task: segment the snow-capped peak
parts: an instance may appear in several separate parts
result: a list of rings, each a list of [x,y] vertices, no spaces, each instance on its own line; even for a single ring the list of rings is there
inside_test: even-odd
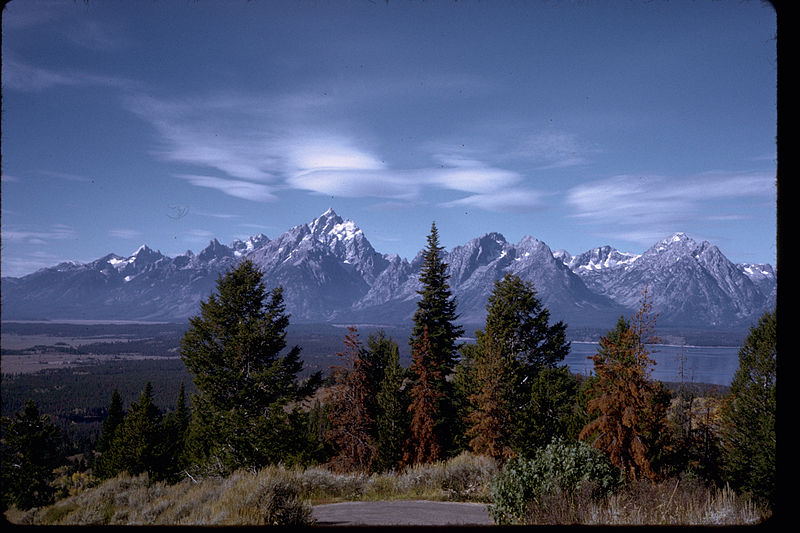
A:
[[[308,226],[314,239],[320,242],[328,242],[332,239],[336,241],[350,241],[363,233],[352,220],[345,220],[339,217],[331,207],[319,217],[313,220]]]
[[[354,222],[348,219],[332,227],[329,234],[339,240],[353,240],[357,235],[362,233],[360,229],[356,226]]]

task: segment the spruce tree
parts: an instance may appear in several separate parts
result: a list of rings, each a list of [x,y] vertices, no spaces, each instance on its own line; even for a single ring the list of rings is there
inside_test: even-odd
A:
[[[429,357],[435,360],[440,371],[445,375],[453,370],[457,357],[457,339],[463,335],[463,328],[455,324],[460,316],[456,313],[457,303],[451,292],[448,282],[447,265],[443,260],[444,247],[440,246],[437,227],[433,222],[427,240],[427,247],[422,253],[422,262],[419,279],[423,287],[417,292],[421,296],[414,314],[410,344],[412,345],[422,337],[423,331],[427,326],[430,349]]]
[[[527,457],[532,457],[537,449],[545,447],[555,439],[577,440],[578,435],[583,426],[583,421],[578,404],[579,382],[566,365],[554,367],[545,367],[538,373],[531,386],[530,401],[523,413],[520,434],[524,435],[523,445],[519,447],[520,454]]]
[[[593,357],[595,375],[586,391],[590,397],[587,404],[588,415],[592,418],[581,430],[579,437],[605,453],[614,465],[623,470],[629,479],[657,479],[660,475],[657,458],[661,448],[658,439],[666,433],[666,412],[668,397],[660,383],[654,382],[650,376],[651,368],[654,363],[647,345],[659,341],[653,334],[655,319],[651,314],[652,306],[645,288],[639,309],[630,322],[621,316],[614,329],[601,339],[598,351]]]
[[[540,369],[547,367],[554,367],[564,360],[570,349],[570,345],[566,338],[566,326],[562,321],[550,325],[550,312],[541,302],[532,283],[523,281],[518,275],[506,274],[502,279],[495,281],[494,288],[488,299],[485,329],[479,335],[491,338],[498,351],[515,362],[519,369],[522,378],[533,378]]]
[[[777,352],[777,311],[773,311],[763,315],[752,328],[739,351],[739,365],[732,381],[726,405],[723,410],[722,435],[725,479],[734,489],[748,492],[760,500],[772,506],[776,504],[776,374]]]
[[[110,450],[115,437],[116,432],[122,424],[125,416],[122,399],[118,389],[114,389],[108,409],[108,413],[101,426],[101,432],[94,450],[100,454],[94,461],[94,475],[100,479],[105,479],[114,475],[109,463],[111,455]]]
[[[367,407],[368,387],[368,362],[363,356],[364,352],[356,328],[350,326],[344,340],[345,350],[337,354],[343,363],[334,368],[334,384],[332,388],[330,400],[331,410],[329,414],[331,423],[327,437],[333,444],[338,454],[332,460],[333,467],[342,473],[352,471],[365,472],[369,471],[376,452],[372,434],[374,421]]]
[[[393,360],[394,352],[399,350],[397,343],[381,329],[367,336],[366,346],[362,353],[363,360],[367,363],[364,368],[366,380],[365,385],[367,390],[366,405],[371,418],[377,422],[379,411],[377,399],[386,373]],[[373,431],[373,438],[377,437],[377,433]],[[376,425],[373,429],[377,429]]]
[[[452,387],[447,379],[452,373],[456,363],[458,346],[457,339],[463,335],[463,328],[455,323],[460,316],[456,313],[457,304],[456,299],[452,296],[448,282],[447,265],[443,260],[444,247],[440,246],[437,227],[433,222],[427,240],[427,246],[422,254],[422,264],[419,278],[422,288],[417,292],[421,296],[414,314],[412,332],[409,342],[412,348],[422,342],[423,333],[427,331],[426,350],[417,353],[422,358],[416,366],[412,366],[412,375],[415,382],[419,382],[421,376],[418,371],[424,366],[428,367],[426,387],[432,387],[435,391],[436,404],[433,408],[437,414],[434,432],[442,453],[448,455],[455,451],[455,434],[458,426]]]
[[[402,461],[403,444],[408,437],[408,400],[404,387],[405,371],[401,366],[399,360],[399,348],[396,342],[389,340],[389,349],[383,376],[376,398],[376,444],[377,452],[374,465],[375,471],[385,471],[397,468]]]
[[[192,415],[187,449],[191,458],[202,470],[226,473],[238,468],[255,468],[282,461],[297,451],[292,449],[296,431],[306,431],[296,425],[286,409],[311,394],[320,381],[320,373],[315,374],[301,385],[298,376],[303,368],[298,345],[281,355],[285,347],[289,317],[285,311],[282,287],[277,287],[268,292],[262,280],[262,274],[250,260],[244,260],[217,279],[217,292],[201,303],[199,315],[190,318],[190,326],[182,338],[180,353],[198,391],[192,402]]]
[[[471,381],[470,411],[467,415],[469,425],[468,434],[473,436],[471,443],[474,451],[494,450],[491,454],[498,458],[510,457],[512,449],[517,454],[528,455],[542,442],[543,434],[556,428],[552,425],[548,428],[535,426],[536,421],[546,422],[535,410],[538,406],[532,387],[538,380],[538,375],[546,369],[554,369],[568,354],[570,346],[566,339],[566,326],[561,321],[551,325],[549,312],[541,303],[532,284],[524,281],[512,273],[495,282],[493,290],[488,299],[485,329],[476,331],[477,342],[471,360],[472,379],[460,379],[465,383]],[[554,435],[549,435],[544,441],[545,446]],[[495,427],[496,431],[487,431],[488,427]]]
[[[108,476],[114,476],[121,472],[126,472],[131,475],[147,474],[152,479],[165,479],[167,470],[164,435],[162,424],[163,414],[153,401],[152,386],[148,380],[137,401],[132,402],[122,424],[115,433],[110,449],[105,453]]]
[[[436,385],[442,377],[436,361],[430,354],[431,347],[427,327],[425,327],[420,338],[412,347],[412,362],[410,370],[416,379],[411,388],[409,394],[411,400],[407,410],[410,414],[409,436],[405,444],[403,455],[403,465],[409,465],[435,462],[441,458],[442,448],[439,438],[435,431],[437,422],[440,418],[439,411],[440,401],[442,394]]]
[[[470,438],[469,445],[475,453],[492,457],[502,462],[514,455],[511,445],[512,417],[511,401],[513,400],[513,381],[508,362],[499,351],[489,341],[480,352],[476,360],[474,369],[477,391],[468,398],[476,406],[466,420],[471,424],[466,434]]]
[[[184,384],[183,381],[180,385],[175,410],[166,415],[163,422],[164,434],[166,473],[170,478],[175,477],[179,472],[185,468],[185,463],[186,459],[184,450],[190,419],[190,415],[186,400]]]
[[[2,506],[4,511],[11,503],[18,508],[25,510],[50,504],[54,498],[55,490],[51,484],[55,476],[53,470],[66,462],[60,453],[61,433],[47,415],[40,415],[37,404],[32,400],[28,400],[22,412],[16,413],[13,418],[3,417],[0,444],[2,451]]]

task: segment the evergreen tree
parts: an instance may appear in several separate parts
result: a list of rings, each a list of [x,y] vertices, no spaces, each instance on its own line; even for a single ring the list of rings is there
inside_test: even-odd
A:
[[[547,446],[556,438],[571,440],[577,440],[578,435],[583,426],[583,420],[577,403],[579,387],[578,380],[565,365],[556,367],[545,367],[538,373],[531,386],[530,402],[525,410],[521,425],[521,434],[525,435],[525,444],[519,448],[519,454],[531,458],[536,450]]]
[[[435,430],[436,422],[439,417],[439,407],[442,394],[436,385],[441,378],[441,373],[435,360],[430,355],[431,346],[427,326],[418,340],[412,347],[412,362],[410,370],[417,379],[411,387],[409,394],[411,401],[407,409],[410,415],[409,437],[405,444],[403,456],[403,465],[435,462],[441,458],[441,445]]]
[[[756,325],[752,327],[739,352],[739,365],[731,384],[730,391],[723,413],[723,425],[722,429],[725,478],[735,489],[748,492],[760,500],[773,506],[776,502],[776,375],[777,349],[777,311],[773,311],[763,315]]]
[[[507,359],[488,341],[478,355],[474,371],[478,391],[468,398],[476,406],[467,419],[470,425],[466,435],[471,438],[468,444],[475,453],[490,456],[502,462],[514,455],[511,445],[511,422],[512,412],[510,403],[512,399],[512,378]]]
[[[94,462],[94,474],[100,479],[104,479],[113,476],[109,463],[111,446],[114,440],[115,434],[118,429],[123,423],[125,414],[123,408],[122,398],[117,388],[115,388],[110,401],[107,417],[104,420],[101,427],[101,433],[98,439],[95,450],[100,454]]]
[[[614,465],[623,470],[630,479],[656,479],[658,475],[655,458],[661,448],[656,439],[666,433],[666,396],[662,387],[650,380],[650,367],[655,364],[646,345],[659,340],[652,334],[655,319],[649,314],[652,307],[645,288],[640,308],[630,322],[621,316],[614,329],[601,339],[598,351],[593,357],[595,378],[586,392],[591,396],[587,405],[589,415],[594,417],[579,433],[580,440],[588,440],[592,446],[606,453]]]
[[[284,408],[310,395],[320,382],[320,374],[316,373],[302,385],[297,378],[302,368],[299,347],[295,346],[284,355],[280,355],[286,346],[286,330],[289,324],[280,286],[267,292],[262,280],[262,274],[250,260],[244,260],[217,280],[217,292],[201,303],[199,315],[190,318],[190,326],[181,341],[181,356],[199,392],[192,400],[192,414],[187,451],[195,463],[207,470],[224,473],[243,467],[256,468],[283,460],[295,452],[291,447],[299,429]]]
[[[402,462],[403,444],[408,437],[408,402],[404,387],[405,370],[401,366],[399,362],[399,348],[396,342],[389,340],[390,346],[382,380],[376,398],[377,407],[376,424],[376,442],[377,454],[375,458],[374,469],[379,472],[397,468]]]
[[[566,340],[566,325],[561,321],[550,325],[550,311],[543,306],[532,283],[524,281],[514,274],[506,274],[501,280],[497,280],[488,301],[485,329],[478,335],[489,337],[499,352],[514,361],[523,380],[533,378],[540,369],[547,367],[554,367],[564,359],[570,350],[570,345]]]
[[[164,436],[162,425],[163,416],[161,410],[153,403],[152,388],[151,382],[147,382],[139,397],[138,401],[132,402],[122,424],[115,433],[109,450],[105,453],[107,473],[109,477],[116,475],[121,472],[126,472],[132,475],[147,473],[151,479],[164,479],[167,469]]]
[[[488,300],[485,329],[476,331],[477,343],[472,362],[473,381],[472,386],[476,388],[471,397],[473,411],[469,416],[468,434],[473,435],[481,449],[504,450],[501,457],[509,457],[512,451],[527,455],[538,445],[550,443],[551,435],[542,442],[543,432],[556,429],[532,426],[538,419],[544,423],[545,418],[536,413],[532,387],[541,371],[554,368],[569,352],[570,346],[566,339],[566,326],[561,322],[551,325],[549,312],[538,299],[533,285],[512,274],[508,274],[496,282]],[[488,426],[497,428],[497,432],[486,432]],[[489,444],[486,439],[497,438],[497,443]]]
[[[114,434],[116,430],[122,423],[124,419],[124,413],[122,399],[118,389],[115,388],[112,394],[108,410],[108,413],[101,426],[101,433],[96,446],[96,450],[101,453],[107,451],[113,439]]]
[[[366,347],[361,355],[367,364],[364,366],[365,376],[365,385],[367,392],[365,400],[368,412],[373,420],[377,423],[379,412],[378,397],[388,368],[391,364],[396,351],[399,359],[399,348],[396,342],[389,337],[384,330],[381,329],[367,336]],[[374,426],[372,436],[377,439],[377,426]]]
[[[422,253],[422,264],[419,277],[422,287],[418,292],[421,296],[414,314],[412,332],[409,344],[413,347],[421,342],[423,333],[427,328],[427,347],[417,368],[428,366],[436,369],[427,372],[428,383],[424,385],[435,389],[437,419],[435,421],[436,439],[443,453],[448,454],[454,450],[455,433],[457,422],[452,387],[446,378],[453,372],[457,356],[457,339],[463,335],[463,329],[455,323],[459,317],[456,312],[457,304],[456,299],[452,296],[448,282],[447,265],[442,258],[444,247],[440,246],[437,227],[433,222],[427,240],[427,246]],[[414,370],[413,379],[418,382],[421,375]]]
[[[337,454],[332,461],[333,467],[342,472],[358,471],[363,472],[369,471],[376,452],[372,436],[372,427],[374,423],[367,406],[369,362],[363,357],[364,353],[356,328],[351,326],[344,338],[345,350],[337,354],[344,363],[334,368],[334,385],[332,389],[330,402],[331,408],[330,415],[331,427],[326,437],[334,444]]]
[[[40,415],[37,404],[32,400],[28,400],[22,412],[16,413],[12,419],[2,417],[2,433],[0,437],[0,446],[2,450],[2,503],[4,510],[11,504],[22,510],[51,504],[54,498],[55,489],[50,485],[54,478],[54,470],[66,462],[59,452],[61,441],[61,433],[47,415]]]
[[[166,473],[170,478],[174,478],[179,472],[185,468],[186,459],[184,450],[190,421],[190,415],[186,400],[184,384],[182,382],[179,389],[175,410],[171,412],[165,417],[163,422],[165,445],[165,459]]]
[[[481,351],[476,343],[464,344],[459,348],[460,358],[456,365],[451,379],[453,394],[453,403],[456,419],[453,453],[457,454],[470,449],[469,442],[471,438],[468,434],[471,424],[470,420],[475,408],[472,398],[481,391],[476,378],[476,360],[480,355]]]
[[[308,444],[308,463],[313,464],[317,464],[329,462],[335,453],[333,446],[326,437],[332,426],[330,419],[330,415],[331,407],[329,403],[322,403],[319,398],[316,398],[309,409],[307,419],[306,437]]]

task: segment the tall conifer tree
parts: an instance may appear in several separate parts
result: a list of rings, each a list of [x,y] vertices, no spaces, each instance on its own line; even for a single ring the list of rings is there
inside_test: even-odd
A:
[[[732,381],[727,403],[723,410],[722,436],[725,478],[735,489],[749,492],[762,501],[774,506],[776,502],[777,489],[776,476],[776,381],[777,359],[777,310],[763,315],[756,325],[752,327],[739,352],[739,365]]]
[[[186,403],[185,389],[183,381],[179,388],[178,396],[176,402],[176,408],[165,417],[163,422],[165,443],[165,457],[167,473],[170,476],[176,476],[179,472],[185,468],[185,445],[190,419],[189,409]]]
[[[262,274],[250,260],[244,260],[217,280],[217,292],[201,303],[200,314],[190,319],[190,325],[181,342],[181,356],[193,378],[199,393],[193,398],[188,447],[192,460],[204,469],[225,473],[241,467],[255,468],[281,461],[296,451],[291,449],[295,428],[285,409],[287,405],[308,396],[320,382],[320,374],[316,373],[302,385],[297,378],[303,367],[299,347],[295,346],[283,355],[289,318],[285,311],[281,286],[267,291],[262,280]]]
[[[453,372],[457,357],[457,339],[463,335],[463,328],[455,323],[459,317],[456,311],[457,303],[451,292],[448,282],[447,265],[443,260],[443,248],[439,243],[438,230],[434,221],[427,239],[427,246],[422,255],[422,264],[419,277],[422,287],[417,293],[422,297],[418,302],[413,318],[412,334],[409,342],[412,347],[421,345],[423,334],[427,329],[424,351],[418,350],[421,360],[412,372],[414,382],[419,382],[421,365],[428,367],[426,387],[432,387],[435,391],[436,404],[434,408],[437,415],[435,422],[435,434],[442,453],[446,455],[454,451],[457,422],[452,386],[446,379]]]
[[[402,460],[403,445],[407,438],[408,424],[408,400],[404,385],[405,371],[401,366],[399,360],[399,348],[396,342],[389,340],[389,349],[382,380],[376,397],[377,408],[376,421],[376,443],[377,453],[374,466],[376,471],[384,471],[398,467]]]
[[[411,400],[408,410],[411,418],[409,430],[410,436],[406,442],[403,459],[405,465],[435,462],[441,458],[442,447],[435,430],[437,420],[439,420],[439,407],[442,393],[436,386],[442,375],[435,360],[430,354],[431,347],[427,327],[425,327],[421,336],[412,347],[412,357],[411,372],[417,377],[409,393]]]
[[[110,448],[106,453],[109,458],[107,465],[112,476],[124,471],[132,475],[146,473],[153,479],[164,479],[167,470],[163,426],[162,427],[163,416],[160,410],[153,402],[152,388],[151,383],[147,382],[139,397],[138,401],[132,402],[122,424],[114,434],[114,438]]]
[[[24,510],[49,504],[53,502],[55,490],[51,484],[54,477],[53,470],[65,462],[60,453],[61,435],[59,430],[50,420],[49,416],[40,414],[37,403],[29,399],[22,412],[16,413],[13,418],[3,417],[0,444],[2,451],[2,468],[0,472],[2,483],[2,506],[4,511],[11,503]]]
[[[369,395],[368,382],[369,363],[364,357],[364,352],[356,328],[350,326],[344,340],[345,350],[337,354],[342,359],[342,364],[334,368],[334,384],[330,398],[331,410],[329,414],[331,426],[326,437],[333,443],[337,453],[332,462],[336,469],[344,472],[355,471],[364,472],[369,471],[376,452],[372,436],[374,421],[369,411],[367,399]]]
[[[107,416],[104,420],[101,427],[101,433],[98,439],[95,449],[100,455],[94,460],[94,473],[100,480],[114,475],[110,462],[111,454],[109,453],[117,430],[122,424],[124,420],[124,412],[122,399],[119,392],[116,388],[112,394]]]
[[[598,352],[593,356],[595,377],[591,381],[587,392],[590,396],[587,406],[592,420],[584,426],[579,435],[579,439],[588,441],[591,445],[607,454],[613,464],[622,469],[630,479],[657,479],[659,475],[654,459],[659,452],[658,439],[666,433],[666,411],[668,398],[660,385],[650,378],[651,367],[654,363],[647,345],[659,341],[653,334],[655,319],[651,314],[652,306],[645,288],[640,308],[630,322],[621,316],[615,328],[600,340]]]
[[[471,424],[466,434],[470,438],[469,445],[475,453],[489,456],[501,461],[508,459],[514,455],[511,445],[512,413],[511,403],[513,391],[513,376],[510,375],[508,361],[489,342],[478,354],[474,368],[475,380],[478,390],[468,398],[476,406],[466,420]]]
[[[533,385],[542,371],[555,368],[568,354],[570,345],[566,340],[566,326],[561,322],[550,324],[550,314],[540,301],[532,284],[525,282],[515,275],[508,274],[495,282],[493,290],[488,299],[485,329],[476,331],[477,342],[470,361],[472,377],[460,379],[472,389],[468,434],[472,436],[471,446],[476,452],[489,454],[499,458],[508,458],[514,453],[527,455],[538,442],[533,438],[545,428],[535,427],[531,422],[543,419],[531,410],[537,406],[537,398],[533,397]]]

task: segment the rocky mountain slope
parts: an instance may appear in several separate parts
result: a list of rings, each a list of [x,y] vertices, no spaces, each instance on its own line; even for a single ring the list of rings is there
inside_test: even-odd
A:
[[[295,226],[273,240],[261,234],[225,245],[214,239],[197,255],[190,251],[172,258],[144,246],[128,257],[109,254],[88,264],[64,263],[18,278],[2,278],[2,319],[98,319],[182,321],[198,312],[199,302],[215,290],[217,277],[246,256],[262,268],[267,286],[283,286],[287,309],[298,322],[374,323],[395,324],[409,321],[414,311],[419,281],[420,255],[410,261],[393,254],[378,253],[355,223],[329,210],[309,223]],[[661,325],[723,326],[732,327],[747,324],[776,302],[777,274],[771,265],[732,264],[716,247],[707,242],[698,243],[680,232],[660,241],[639,256],[602,246],[575,256],[561,250],[553,252],[548,245],[528,235],[514,245],[498,233],[488,233],[446,252],[451,288],[458,301],[462,323],[481,324],[493,282],[509,272],[531,281],[554,320],[563,320],[571,325],[606,325],[622,314],[629,315],[637,306],[642,289],[648,285]]]

